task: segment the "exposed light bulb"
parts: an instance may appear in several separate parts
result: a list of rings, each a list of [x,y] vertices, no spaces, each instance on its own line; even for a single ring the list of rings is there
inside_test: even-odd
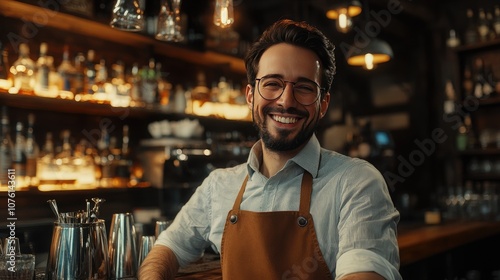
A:
[[[364,57],[365,61],[365,65],[364,66],[367,70],[371,70],[374,69],[375,65],[374,64],[374,58],[373,54],[369,53],[366,53]]]
[[[224,28],[228,27],[234,23],[233,6],[233,1],[231,0],[216,0],[215,6],[214,17],[214,24],[219,27]]]
[[[343,8],[339,10],[338,18],[336,22],[336,27],[339,32],[346,33],[351,29],[352,23],[352,19],[348,14],[348,10],[345,8]]]

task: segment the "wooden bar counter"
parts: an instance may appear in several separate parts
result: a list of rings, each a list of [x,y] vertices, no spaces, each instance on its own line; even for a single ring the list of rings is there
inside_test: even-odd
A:
[[[403,268],[408,265],[415,263],[466,245],[473,242],[500,235],[500,222],[476,221],[459,221],[433,225],[401,225],[398,230],[398,240],[400,249],[401,267]],[[203,262],[194,264],[179,272],[177,279],[221,279],[221,274],[220,263],[216,259],[209,262]]]
[[[398,241],[400,249],[400,253],[401,267],[432,256],[467,244],[476,241],[500,234],[500,222],[476,221],[464,221],[460,222],[445,223],[438,225],[430,225],[413,228],[408,228],[400,227],[398,237]]]

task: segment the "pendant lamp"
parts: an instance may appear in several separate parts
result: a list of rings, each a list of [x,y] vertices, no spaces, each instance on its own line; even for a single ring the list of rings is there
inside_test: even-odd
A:
[[[362,10],[361,3],[356,0],[345,1],[347,0],[337,0],[326,13],[327,18],[334,20],[336,20],[336,27],[339,32],[346,33],[351,29],[352,23],[352,18],[360,14]]]
[[[349,65],[356,66],[361,66],[368,70],[371,70],[378,64],[386,62],[393,58],[393,53],[392,49],[388,43],[384,41],[377,38],[371,38],[369,43],[365,47],[360,49],[360,51],[356,53],[352,53],[347,57],[347,61]]]

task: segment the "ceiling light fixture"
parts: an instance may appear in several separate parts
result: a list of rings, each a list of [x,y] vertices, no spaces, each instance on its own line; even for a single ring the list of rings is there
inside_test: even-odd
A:
[[[383,63],[388,61],[393,58],[393,51],[389,44],[382,40],[375,38],[371,38],[370,42],[368,43],[366,47],[360,49],[360,52],[351,54],[347,57],[347,61],[349,65],[356,66],[361,66],[368,70],[374,69],[377,64]]]
[[[336,20],[336,27],[339,32],[346,33],[351,29],[352,25],[352,18],[360,14],[362,10],[362,7],[360,2],[356,0],[347,1],[341,0],[332,5],[332,6],[326,13],[327,18],[334,20]]]
[[[234,22],[233,1],[231,0],[216,0],[215,3],[214,18],[214,24],[222,28],[226,28],[233,24]]]

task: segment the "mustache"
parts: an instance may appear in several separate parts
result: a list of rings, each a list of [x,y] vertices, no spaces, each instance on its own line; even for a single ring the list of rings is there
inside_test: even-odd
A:
[[[263,109],[263,113],[265,114],[274,113],[286,114],[284,113],[296,115],[303,117],[308,117],[308,112],[299,110],[298,109],[293,107],[285,109],[286,108],[280,107],[266,107]]]

